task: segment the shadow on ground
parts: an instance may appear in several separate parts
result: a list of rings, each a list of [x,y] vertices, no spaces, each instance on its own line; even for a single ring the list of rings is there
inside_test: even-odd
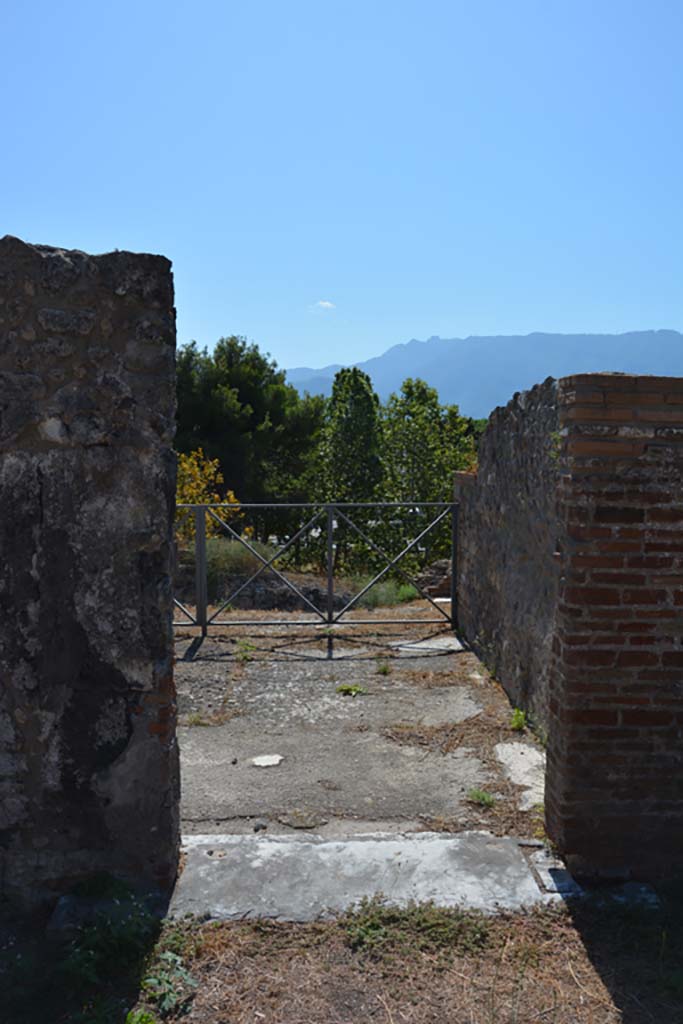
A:
[[[0,1021],[4,1024],[124,1024],[141,991],[153,987],[155,979],[150,977],[150,961],[160,936],[168,900],[134,895],[127,886],[109,877],[104,881],[99,877],[83,884],[62,900],[55,911],[22,916],[7,905],[0,905]],[[168,959],[160,961],[169,977],[179,965]],[[135,1024],[147,1024],[144,1018],[134,1019]]]
[[[621,904],[609,895],[609,888],[594,890],[590,897],[570,902],[569,909],[572,922],[594,969],[610,996],[618,1016],[604,1018],[626,1024],[681,1024],[683,1020],[683,880],[660,885],[657,890],[658,901],[654,906],[636,900]]]

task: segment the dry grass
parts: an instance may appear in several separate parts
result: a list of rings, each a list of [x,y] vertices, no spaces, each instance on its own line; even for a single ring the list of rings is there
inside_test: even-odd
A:
[[[368,1020],[388,1024],[620,1024],[679,1024],[683,1012],[676,988],[676,951],[661,952],[663,922],[656,913],[639,911],[640,917],[618,910],[600,915],[589,905],[572,913],[561,907],[483,920],[479,915],[419,908],[398,913],[382,909],[376,902],[335,922],[307,924],[262,922],[210,924],[186,930],[193,937],[183,957],[200,986],[184,1021],[191,1024],[363,1024]]]
[[[542,806],[526,811],[519,808],[520,789],[505,776],[494,750],[496,743],[525,740],[532,742],[531,733],[521,734],[510,727],[511,711],[509,703],[501,687],[487,678],[486,683],[489,699],[481,712],[461,722],[428,725],[418,722],[397,722],[383,730],[384,736],[398,743],[417,746],[446,755],[463,748],[476,755],[488,771],[491,780],[486,787],[496,797],[494,805],[487,808],[471,803],[455,818],[421,817],[426,830],[452,833],[474,828],[484,828],[496,835],[512,835],[541,840],[545,839]],[[465,664],[460,670],[460,674],[473,667]],[[472,655],[475,667],[483,671]],[[432,674],[440,678],[441,672]]]

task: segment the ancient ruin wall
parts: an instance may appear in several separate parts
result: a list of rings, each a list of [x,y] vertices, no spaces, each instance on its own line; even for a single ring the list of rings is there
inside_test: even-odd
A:
[[[558,541],[557,504],[556,494],[560,440],[556,382],[550,379],[527,392],[515,396],[507,406],[494,410],[480,443],[478,473],[457,475],[455,497],[460,503],[458,557],[459,622],[461,631],[506,690],[513,704],[530,711],[544,727],[548,717],[548,693],[558,585],[556,552]]]
[[[46,898],[86,875],[103,870],[144,883],[167,885],[175,875],[178,845],[178,775],[172,659],[170,566],[175,467],[171,446],[174,425],[175,323],[171,266],[163,257],[116,252],[100,256],[29,245],[8,236],[0,242],[0,886],[4,894],[28,905]]]
[[[558,512],[565,530],[559,561],[560,581],[550,715],[545,826],[576,872],[586,874],[650,877],[680,875],[683,870],[683,379],[609,374],[585,374],[559,381],[559,400],[562,446]]]

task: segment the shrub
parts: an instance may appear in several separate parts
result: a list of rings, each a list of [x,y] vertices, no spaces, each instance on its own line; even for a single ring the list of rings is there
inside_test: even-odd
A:
[[[211,504],[224,503],[237,505],[236,511],[221,509],[221,517],[227,521],[234,520],[238,513],[239,503],[233,492],[228,490],[222,498],[218,490],[224,482],[217,458],[213,460],[206,458],[201,447],[188,454],[178,453],[176,496],[176,504]],[[176,533],[180,543],[188,544],[193,540],[195,533],[195,522],[191,511],[179,509],[177,514]],[[222,528],[210,515],[206,517],[206,532],[209,537],[220,533]]]

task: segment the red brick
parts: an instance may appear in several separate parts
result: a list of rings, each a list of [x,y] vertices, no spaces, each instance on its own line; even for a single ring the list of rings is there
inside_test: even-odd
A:
[[[654,653],[643,651],[624,651],[618,653],[617,663],[618,667],[629,667],[652,666],[659,664],[659,655]]]
[[[583,555],[579,554],[572,557],[572,564],[579,567],[588,568],[618,569],[623,568],[625,559],[619,556],[589,555]]]
[[[683,667],[683,651],[671,651],[662,653],[662,664],[666,667]]]
[[[623,591],[623,604],[649,605],[662,603],[666,599],[667,595],[666,591],[659,589],[643,588],[627,589]]]
[[[660,392],[654,391],[643,392],[610,390],[606,392],[605,399],[607,406],[622,405],[632,405],[636,410],[639,406],[648,405],[662,405],[667,398]]]
[[[567,721],[576,725],[591,725],[618,726],[618,711],[599,708],[591,708],[589,709],[580,709],[570,710],[567,714]]]
[[[569,438],[566,448],[568,455],[603,458],[619,458],[623,459],[637,457],[644,454],[645,448],[644,442],[620,439],[616,440],[580,439]]]
[[[663,555],[633,555],[627,557],[626,561],[628,568],[664,568],[671,565],[671,559]]]
[[[600,583],[611,584],[623,584],[638,585],[647,583],[647,577],[641,574],[618,572],[597,571],[591,574],[592,581]]]
[[[567,532],[568,536],[573,539],[579,541],[600,540],[610,538],[613,532],[607,527],[587,527],[575,525],[569,525]]]
[[[645,517],[644,510],[630,507],[620,507],[602,506],[595,509],[594,521],[604,523],[621,524],[643,522]]]
[[[564,663],[568,665],[605,666],[612,666],[615,662],[616,652],[612,651],[584,649],[578,650],[569,650],[564,655]]]
[[[616,605],[620,604],[620,596],[619,591],[612,589],[586,586],[580,587],[567,587],[564,594],[565,598],[568,602],[582,605]]]
[[[683,523],[683,508],[653,508],[648,510],[648,520],[652,522],[671,523]]]
[[[626,710],[621,710],[621,718],[624,725],[633,725],[645,728],[670,724],[673,719],[671,712],[648,709],[643,708],[630,711]]]

